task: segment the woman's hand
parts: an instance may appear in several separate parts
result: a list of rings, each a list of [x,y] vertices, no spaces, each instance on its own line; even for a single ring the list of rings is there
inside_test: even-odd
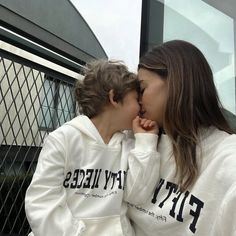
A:
[[[154,121],[143,118],[140,118],[138,115],[133,121],[133,132],[136,133],[149,133],[158,134],[159,132],[159,128],[156,122]]]

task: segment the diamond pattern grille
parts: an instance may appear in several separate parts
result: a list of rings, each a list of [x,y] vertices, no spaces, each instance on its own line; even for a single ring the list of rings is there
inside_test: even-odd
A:
[[[27,235],[30,230],[25,214],[24,207],[24,200],[25,192],[30,182],[36,166],[38,156],[43,142],[48,133],[74,117],[76,108],[73,93],[73,88],[75,80],[69,80],[56,77],[51,70],[41,70],[35,67],[34,63],[25,65],[20,60],[13,60],[0,54],[0,233]]]

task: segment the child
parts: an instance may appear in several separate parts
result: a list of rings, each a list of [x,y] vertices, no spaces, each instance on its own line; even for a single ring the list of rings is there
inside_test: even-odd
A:
[[[123,198],[132,203],[139,204],[146,200],[154,189],[159,166],[157,161],[158,155],[156,149],[158,127],[155,122],[144,120],[138,117],[140,109],[138,98],[139,83],[136,75],[128,71],[127,67],[120,63],[103,60],[99,60],[88,65],[83,82],[79,81],[76,86],[76,95],[81,115],[63,125],[48,136],[40,154],[37,167],[31,183],[27,191],[25,201],[26,214],[34,236],[46,236],[111,235],[134,235],[133,231],[126,215],[127,206]],[[136,141],[135,145],[130,133],[122,131],[132,129],[132,125],[136,132],[135,137]]]

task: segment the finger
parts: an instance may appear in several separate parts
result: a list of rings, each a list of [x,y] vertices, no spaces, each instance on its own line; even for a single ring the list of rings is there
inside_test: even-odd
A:
[[[132,123],[133,123],[133,126],[137,126],[135,127],[140,126],[140,120],[139,116],[136,116]]]
[[[149,127],[155,127],[156,126],[156,122],[152,121],[149,123]]]
[[[147,120],[148,119],[142,118],[140,118],[140,125],[143,126]]]
[[[148,128],[146,127],[150,127],[150,124],[153,122],[150,120],[146,120],[144,124],[143,123],[143,127]]]

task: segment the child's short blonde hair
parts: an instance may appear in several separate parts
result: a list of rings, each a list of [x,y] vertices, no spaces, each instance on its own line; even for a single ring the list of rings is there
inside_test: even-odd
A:
[[[112,61],[101,59],[100,60],[96,60],[88,64],[85,70],[85,76],[83,80],[76,83],[75,93],[79,108],[80,113],[92,118],[100,113],[107,104],[109,104],[109,91],[113,89],[114,95],[114,100],[118,102],[122,102],[124,97],[127,93],[131,91],[135,91],[139,92],[139,82],[137,78],[137,75],[129,71],[127,67],[123,63],[119,61]]]

